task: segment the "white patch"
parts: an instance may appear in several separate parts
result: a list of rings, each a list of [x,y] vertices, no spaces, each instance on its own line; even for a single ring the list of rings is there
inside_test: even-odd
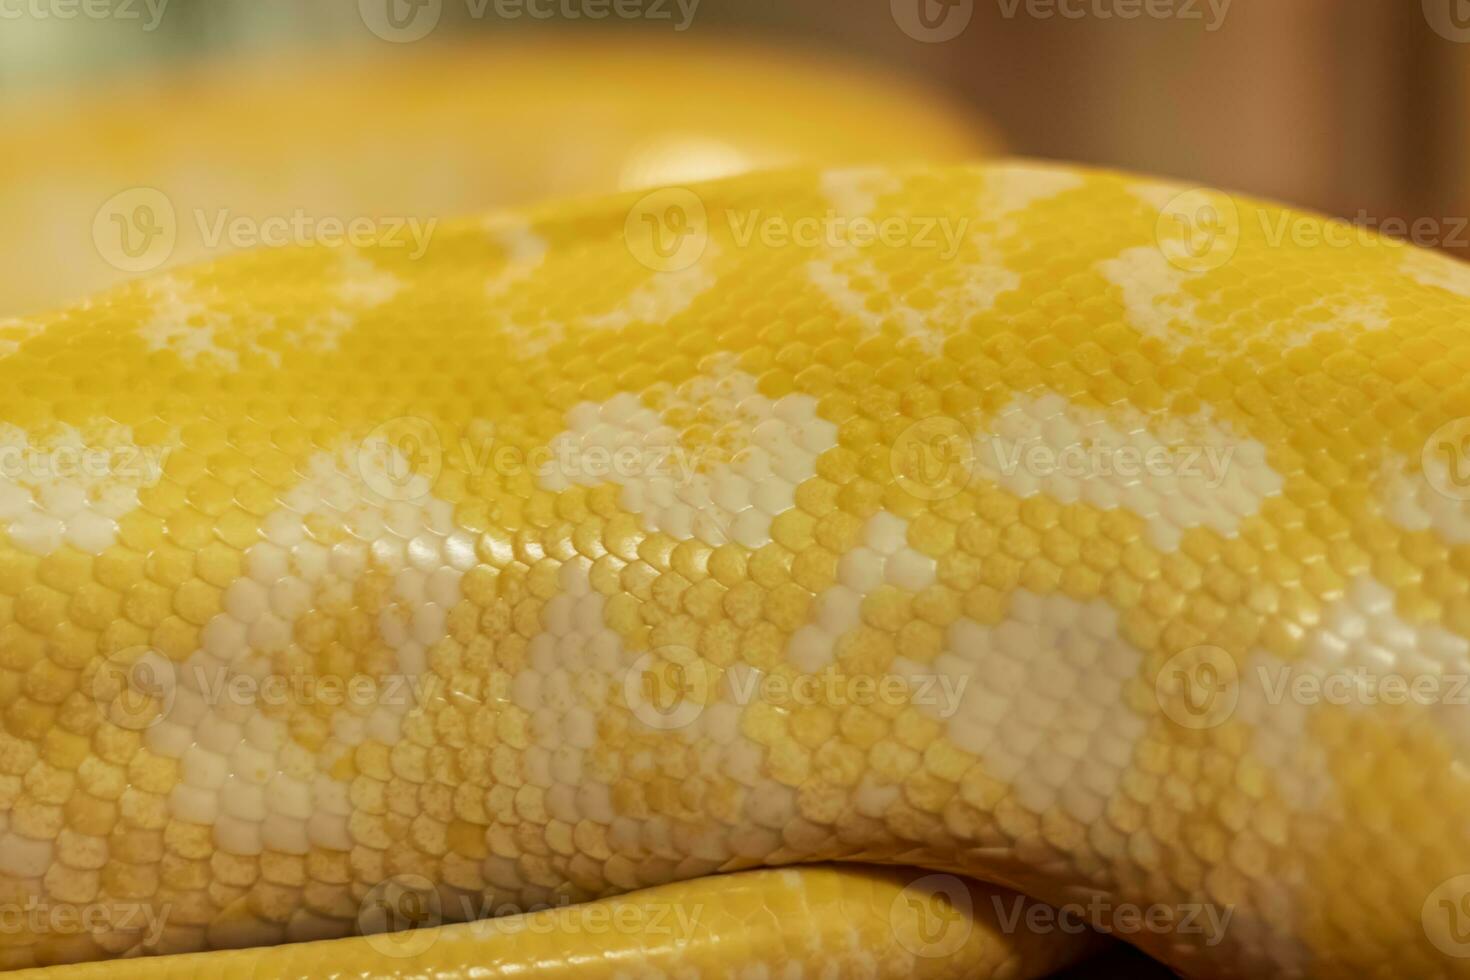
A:
[[[1470,266],[1440,253],[1426,249],[1410,247],[1404,249],[1400,267],[1405,275],[1422,285],[1440,288],[1465,298],[1470,298]]]
[[[813,606],[813,622],[797,630],[789,640],[786,659],[804,673],[816,674],[833,662],[837,643],[845,635],[859,627],[862,600],[884,584],[913,593],[919,592],[936,582],[936,562],[907,544],[908,522],[888,511],[882,511],[868,521],[861,546],[843,556],[838,567],[837,583],[816,597]]]
[[[880,197],[901,189],[903,183],[897,175],[885,169],[876,167],[855,167],[824,171],[820,177],[820,186],[823,193],[840,213],[854,216],[871,214],[877,206]]]
[[[373,265],[368,259],[353,251],[343,251],[340,255],[340,272],[342,279],[334,291],[342,305],[309,318],[285,339],[299,349],[328,353],[340,351],[341,339],[359,324],[357,312],[376,308],[389,302],[401,291],[402,283],[396,276]],[[251,349],[278,363],[280,359],[276,353],[252,344]],[[274,322],[274,317],[266,316],[263,321],[268,324]]]
[[[988,774],[1011,785],[1016,801],[1038,815],[1057,807],[1087,826],[1102,818],[1107,801],[1113,796],[1149,721],[1129,707],[1123,688],[1137,676],[1144,654],[1121,638],[1117,611],[1103,600],[1080,602],[1061,595],[1040,595],[1020,589],[1012,596],[1008,619],[996,626],[983,626],[965,617],[950,627],[946,649],[929,668],[910,663],[901,668],[912,674],[939,673],[961,693],[958,709],[947,719],[935,705],[920,706],[945,724],[948,740],[981,760]]]
[[[1115,258],[1101,262],[1097,268],[1107,281],[1121,289],[1129,324],[1142,333],[1173,345],[1186,338],[1203,325],[1197,316],[1197,302],[1186,290],[1186,284],[1200,275],[1182,270],[1171,264],[1159,247],[1147,245],[1125,250]]]
[[[1081,177],[1057,168],[1020,164],[988,167],[979,172],[984,184],[973,215],[963,216],[970,223],[960,229],[951,224],[948,233],[962,236],[954,242],[960,254],[940,257],[962,272],[957,283],[946,283],[937,288],[938,301],[933,309],[922,310],[903,305],[876,310],[868,304],[873,295],[899,295],[868,249],[851,244],[825,248],[805,265],[808,277],[841,312],[874,334],[889,320],[931,352],[943,343],[943,326],[961,322],[966,316],[992,309],[999,296],[1020,286],[1020,275],[1005,266],[1000,241],[1014,232],[1014,218],[1036,203],[1081,185]],[[902,186],[895,176],[874,171],[856,170],[827,175],[821,187],[839,215],[848,218],[873,217],[880,196]],[[919,239],[929,219],[955,221],[954,215],[911,215],[912,234]],[[870,284],[870,288],[858,288],[858,282]]]
[[[151,280],[147,288],[154,301],[152,315],[138,326],[138,333],[149,351],[172,351],[191,365],[203,357],[215,360],[230,370],[239,370],[239,353],[218,344],[216,333],[231,322],[229,316],[211,311],[194,295],[191,287],[171,275]]]
[[[486,292],[489,299],[501,298],[513,287],[531,276],[541,265],[548,251],[548,242],[534,232],[530,224],[517,217],[497,216],[486,221],[484,228],[491,240],[506,250],[507,256],[503,266],[487,281]]]
[[[1162,550],[1176,550],[1186,529],[1205,527],[1233,537],[1243,519],[1258,512],[1264,498],[1280,493],[1285,481],[1267,462],[1265,446],[1253,439],[1241,438],[1203,412],[1188,419],[1152,417],[1130,408],[1101,412],[1074,404],[1058,394],[1018,396],[991,419],[988,431],[975,437],[976,473],[1020,497],[1043,495],[1064,504],[1082,502],[1103,510],[1124,508],[1146,520],[1151,542]]]
[[[549,817],[574,826],[586,819],[607,828],[611,848],[628,862],[610,870],[613,883],[628,890],[690,876],[675,866],[711,872],[737,856],[759,859],[781,844],[779,830],[789,825],[797,813],[795,792],[771,779],[764,769],[765,750],[741,732],[743,712],[749,702],[736,694],[756,692],[760,675],[739,663],[732,668],[751,686],[732,687],[729,676],[717,685],[708,704],[701,695],[662,714],[667,693],[646,687],[653,674],[633,672],[656,653],[627,650],[620,636],[605,623],[605,598],[592,587],[586,559],[574,559],[559,568],[560,591],[541,609],[542,630],[530,642],[525,663],[511,679],[508,698],[528,714],[532,744],[522,755],[525,783],[542,789]],[[665,816],[642,818],[617,813],[608,783],[584,776],[584,756],[599,743],[598,722],[619,704],[631,710],[631,731],[699,745],[697,778],[726,776],[746,787],[745,822],[733,828],[716,823],[682,825],[688,834],[676,845],[675,830]],[[620,765],[625,773],[653,772],[658,766],[656,741],[622,751]],[[485,878],[500,887],[513,888],[523,884],[520,868],[493,855],[484,862]],[[643,856],[672,859],[642,862]]]
[[[0,358],[6,357],[16,352],[25,341],[41,333],[44,328],[40,323],[16,318],[5,318],[0,320]]]
[[[1327,754],[1316,742],[1309,724],[1314,712],[1337,710],[1403,721],[1428,715],[1466,761],[1470,758],[1470,691],[1463,679],[1470,679],[1470,640],[1436,626],[1406,622],[1396,613],[1394,592],[1369,575],[1354,579],[1343,597],[1325,608],[1320,625],[1305,636],[1298,659],[1290,662],[1257,650],[1246,664],[1236,716],[1252,727],[1252,754],[1273,772],[1278,791],[1291,809],[1309,813],[1330,813],[1337,802]],[[1414,682],[1420,684],[1419,694],[1394,705],[1401,696],[1383,682],[1388,678],[1402,678],[1412,694]]]
[[[120,519],[140,506],[139,490],[159,483],[167,451],[161,447],[138,447],[127,427],[112,427],[86,434],[66,426],[53,438],[35,442],[17,427],[0,425],[0,523],[15,548],[36,555],[51,555],[67,544],[88,554],[100,554],[117,541]]]
[[[451,504],[431,497],[410,502],[385,500],[370,488],[382,483],[360,469],[378,464],[366,454],[347,453],[314,457],[305,478],[263,522],[263,539],[245,552],[246,575],[225,589],[222,610],[202,630],[200,647],[166,677],[173,694],[163,717],[145,733],[150,751],[181,761],[182,781],[169,797],[170,812],[179,820],[212,825],[216,845],[233,854],[256,854],[267,849],[300,855],[311,846],[350,850],[348,786],[327,775],[332,765],[348,750],[370,738],[391,746],[399,742],[401,718],[417,704],[429,649],[446,635],[446,615],[459,600],[462,575],[476,563],[473,535],[453,525]],[[318,679],[293,637],[298,618],[316,607],[351,604],[353,585],[371,568],[392,576],[391,603],[377,622],[378,641],[393,654],[396,666],[371,688],[351,691],[332,715],[331,736],[321,752],[306,750],[292,740],[287,720],[310,699],[336,697]],[[349,532],[344,541],[327,546],[314,539],[308,527],[318,521]],[[394,459],[392,472],[404,472],[406,460]],[[289,665],[307,668],[293,677]]]
[[[1289,349],[1308,345],[1318,334],[1346,335],[1355,328],[1364,331],[1375,331],[1388,328],[1390,320],[1387,300],[1381,296],[1369,296],[1358,299],[1334,296],[1323,298],[1294,312],[1284,321],[1282,331],[1284,346]],[[1311,313],[1326,310],[1327,318],[1321,321],[1309,319]]]
[[[664,324],[690,307],[696,299],[714,286],[718,279],[708,266],[719,256],[719,248],[711,241],[699,261],[684,270],[655,273],[627,296],[619,306],[607,313],[586,317],[580,322],[596,330],[618,330],[636,322]]]
[[[587,817],[607,825],[616,817],[609,800],[593,789],[583,792],[582,757],[598,742],[597,725],[609,700],[622,698],[621,680],[636,658],[625,650],[621,637],[604,622],[605,598],[592,587],[585,563],[569,562],[559,568],[560,593],[546,603],[541,614],[542,630],[530,641],[524,666],[511,679],[508,698],[529,715],[533,740],[540,750],[527,753],[526,782],[547,791],[549,815],[573,825]]]
[[[1441,456],[1431,453],[1418,464],[1434,468],[1427,474],[1400,455],[1393,454],[1386,460],[1376,488],[1387,518],[1398,527],[1411,532],[1431,532],[1451,546],[1470,544],[1470,499],[1456,499],[1438,491],[1434,484],[1447,487],[1453,486],[1448,462]]]
[[[1015,216],[1023,213],[1035,203],[1053,198],[1083,186],[1086,182],[1081,174],[1064,168],[1030,164],[1005,163],[984,168],[984,186],[980,196],[979,209],[982,220],[1002,225],[1002,235],[1009,230],[1007,226]]]
[[[684,540],[696,538],[714,547],[732,540],[753,549],[770,542],[773,519],[795,506],[795,487],[815,476],[818,456],[836,445],[837,427],[817,416],[817,400],[801,393],[772,400],[757,393],[755,378],[735,370],[692,379],[675,391],[660,413],[631,393],[621,393],[602,403],[581,402],[567,414],[567,430],[550,440],[550,463],[537,474],[539,486],[557,493],[574,485],[593,486],[609,482],[622,486],[621,507],[643,517],[644,529]],[[700,421],[715,430],[713,442],[722,448],[720,457],[704,460],[680,441],[680,431],[697,411]]]
[[[345,250],[340,253],[343,279],[337,291],[343,302],[358,308],[375,308],[392,300],[402,288],[400,280],[392,274],[375,266],[371,261],[354,251]]]
[[[1167,206],[1188,189],[1182,185],[1156,181],[1129,181],[1126,185],[1127,192],[1155,213],[1162,213]]]

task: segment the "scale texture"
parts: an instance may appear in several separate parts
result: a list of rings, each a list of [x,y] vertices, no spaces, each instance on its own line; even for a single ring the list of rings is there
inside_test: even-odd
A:
[[[0,858],[0,902],[48,910],[0,938],[0,962],[15,966],[280,944],[548,906],[563,932],[422,932],[429,949],[394,958],[380,937],[178,961],[222,973],[468,971],[467,958],[613,976],[1033,976],[1097,944],[955,874],[1002,884],[1114,934],[1191,977],[1470,975],[1470,720],[1457,684],[1470,664],[1470,271],[1448,259],[1353,232],[1315,217],[1133,177],[1025,163],[981,167],[766,174],[443,226],[420,259],[394,248],[266,250],[122,287],[55,315],[0,324]],[[625,902],[709,913],[677,957],[642,933],[594,936],[561,907],[639,890]],[[906,866],[939,876],[914,892],[907,880],[818,862]],[[1420,681],[1427,698],[1389,699],[1387,677]],[[1311,698],[1309,685],[1347,676],[1350,696]],[[53,912],[102,909],[86,929]]]

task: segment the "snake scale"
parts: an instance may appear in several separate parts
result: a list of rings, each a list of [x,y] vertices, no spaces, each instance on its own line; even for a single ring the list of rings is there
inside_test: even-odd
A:
[[[37,909],[0,935],[0,963],[20,967],[83,961],[75,976],[342,974],[685,977],[1039,976],[1090,953],[1112,933],[1189,977],[1470,975],[1470,727],[1459,686],[1470,669],[1470,379],[1470,269],[1306,213],[1127,175],[1018,161],[978,166],[792,171],[563,203],[440,226],[421,258],[390,247],[266,249],[124,285],[58,312],[0,324],[0,412],[9,448],[0,495],[0,904]]]

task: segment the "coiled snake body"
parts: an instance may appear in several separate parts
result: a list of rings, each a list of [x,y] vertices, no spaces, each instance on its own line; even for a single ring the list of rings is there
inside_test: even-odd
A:
[[[33,909],[0,953],[9,966],[192,952],[135,968],[160,971],[672,976],[1040,976],[1096,945],[1083,920],[1194,976],[1442,976],[1466,974],[1470,729],[1452,691],[1470,668],[1470,496],[1462,470],[1470,404],[1470,273],[1451,260],[1355,232],[1294,212],[1132,177],[1031,163],[979,167],[765,174],[442,226],[421,258],[393,248],[266,250],[128,285],[56,314],[0,325],[0,416],[9,453],[0,486],[0,900]],[[530,917],[333,942],[220,952],[536,908]],[[1390,676],[1426,696],[1390,699]]]

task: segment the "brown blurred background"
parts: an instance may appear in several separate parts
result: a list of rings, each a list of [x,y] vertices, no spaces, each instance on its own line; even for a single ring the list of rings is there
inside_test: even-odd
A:
[[[146,67],[256,51],[297,52],[305,59],[327,46],[394,47],[371,32],[365,23],[391,2],[401,19],[437,13],[434,37],[476,32],[630,31],[704,38],[735,34],[778,39],[854,55],[934,81],[985,113],[1014,153],[1115,165],[1248,191],[1346,216],[1433,218],[1430,241],[1470,255],[1470,231],[1455,236],[1457,217],[1470,213],[1470,0],[682,0],[668,0],[669,19],[567,18],[565,0],[354,0],[0,0],[0,97],[57,82],[103,80]]]

